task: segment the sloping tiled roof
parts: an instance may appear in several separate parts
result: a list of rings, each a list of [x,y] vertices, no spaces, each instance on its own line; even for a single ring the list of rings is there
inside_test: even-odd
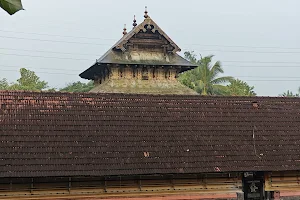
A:
[[[0,177],[72,176],[87,176],[186,173],[242,171],[257,171],[300,170],[300,98],[239,97],[217,97],[162,95],[97,94],[89,93],[82,94],[58,93],[11,92],[1,91],[0,99]]]
[[[100,70],[101,69],[107,65],[105,64],[122,64],[127,65],[125,64],[132,65],[147,65],[154,66],[152,65],[165,66],[181,66],[180,72],[178,73],[181,73],[188,70],[193,69],[197,67],[197,65],[195,65],[186,60],[178,54],[168,55],[169,59],[169,63],[163,60],[134,60],[136,61],[131,60],[127,60],[126,61],[125,56],[122,52],[118,51],[114,51],[111,49],[102,57],[100,58],[103,60],[99,61],[99,60],[90,67],[78,75],[82,78],[90,80],[94,80],[96,75]]]
[[[128,33],[125,35],[115,44],[103,55],[98,59],[96,61],[91,67],[87,69],[79,75],[82,78],[93,80],[96,73],[99,69],[104,67],[107,64],[117,64],[140,65],[147,65],[180,66],[182,67],[180,71],[181,72],[197,67],[197,65],[191,63],[176,53],[177,52],[182,51],[165,32],[149,17],[141,23],[135,27]],[[137,55],[137,59],[133,59],[129,52],[129,56],[124,54],[125,49],[124,46],[128,41],[130,39],[136,34],[143,30],[147,25],[151,25],[154,27],[152,31],[157,32],[165,38],[174,48],[173,52],[171,54],[167,54],[164,58],[154,59],[160,56],[152,56],[154,55],[146,56],[140,56],[145,55],[150,52],[146,52],[138,51],[142,55]]]

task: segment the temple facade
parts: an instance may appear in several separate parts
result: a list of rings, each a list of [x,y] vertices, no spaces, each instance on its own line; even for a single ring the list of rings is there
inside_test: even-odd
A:
[[[181,84],[177,81],[178,73],[198,67],[176,54],[181,50],[171,39],[149,16],[145,10],[144,21],[138,25],[134,18],[133,28],[129,33],[124,27],[123,37],[113,46],[89,68],[80,74],[80,77],[94,81],[96,87],[90,92],[113,93],[129,93],[152,94],[197,94],[196,92]]]

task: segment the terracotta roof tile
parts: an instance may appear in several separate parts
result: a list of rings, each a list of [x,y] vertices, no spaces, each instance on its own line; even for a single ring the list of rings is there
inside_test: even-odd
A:
[[[240,97],[214,97],[167,95],[151,95],[99,94],[87,93],[83,94],[59,93],[11,92],[3,90],[0,94],[0,177],[72,176],[88,176],[177,173],[186,173],[244,171],[256,171],[300,170],[300,98]],[[253,106],[252,102],[257,102],[258,107]]]

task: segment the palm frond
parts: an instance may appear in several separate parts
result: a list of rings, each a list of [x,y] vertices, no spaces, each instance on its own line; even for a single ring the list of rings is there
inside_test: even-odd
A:
[[[213,84],[220,84],[229,82],[233,80],[234,78],[230,76],[223,76],[225,77],[220,77],[215,79],[210,82]]]
[[[212,85],[212,95],[225,95],[227,94],[227,90],[226,86],[222,85],[214,84],[216,85]]]
[[[224,71],[221,65],[221,62],[219,61],[217,61],[213,66],[211,69],[211,74],[212,78],[214,78],[218,76],[220,74],[224,73]]]

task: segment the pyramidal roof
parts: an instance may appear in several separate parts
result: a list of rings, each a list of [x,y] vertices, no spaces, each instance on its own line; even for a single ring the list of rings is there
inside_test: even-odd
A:
[[[178,66],[181,68],[180,72],[181,72],[197,67],[197,66],[191,63],[176,53],[182,51],[179,47],[146,13],[145,18],[143,22],[137,25],[128,33],[126,32],[126,28],[124,28],[124,33],[123,37],[108,50],[104,55],[97,59],[95,64],[80,74],[80,77],[88,79],[92,79],[96,71],[100,68],[109,64],[130,65],[171,66]]]

